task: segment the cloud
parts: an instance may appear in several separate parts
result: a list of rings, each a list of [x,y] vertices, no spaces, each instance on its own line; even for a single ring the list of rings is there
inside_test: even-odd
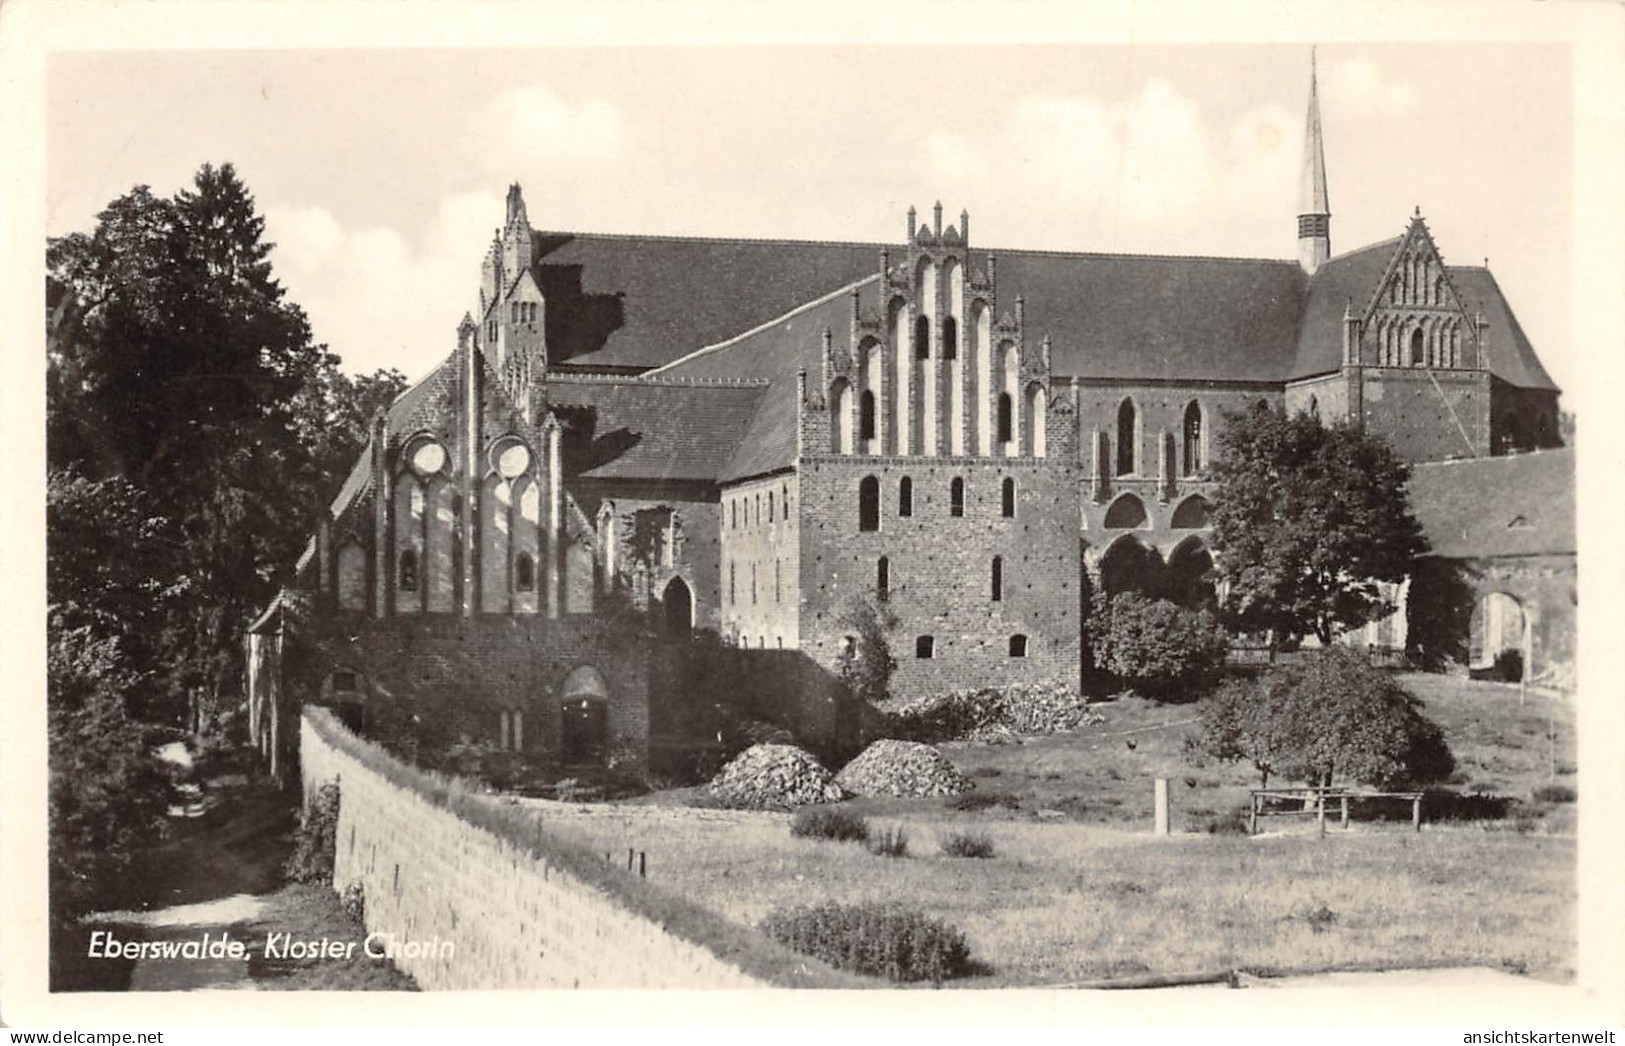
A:
[[[1390,118],[1410,113],[1415,105],[1414,92],[1408,83],[1389,79],[1377,63],[1364,57],[1342,61],[1332,66],[1322,78],[1325,100],[1323,109],[1330,108],[1339,113],[1361,118]]]
[[[616,105],[600,100],[589,100],[573,105],[542,83],[501,92],[474,115],[476,140],[486,144],[483,153],[489,163],[499,168],[551,161],[584,161],[611,157],[623,152],[629,137],[629,123]]]
[[[1296,204],[1295,177],[1302,154],[1302,119],[1276,103],[1253,108],[1224,125],[1205,114],[1200,103],[1162,79],[1149,79],[1131,96],[1115,102],[1088,95],[1027,95],[1012,103],[1001,131],[982,149],[953,131],[938,129],[919,139],[922,172],[952,192],[967,171],[998,186],[994,199],[1025,202],[990,218],[1013,239],[1048,247],[1231,254],[1237,242],[1253,242],[1256,254],[1279,253],[1291,231]]]
[[[276,243],[272,262],[291,299],[306,308],[316,337],[342,358],[346,372],[368,372],[381,367],[396,367],[413,379],[423,376],[455,346],[455,329],[464,312],[477,310],[478,283],[483,250],[504,214],[503,200],[492,192],[451,195],[440,201],[432,226],[417,244],[389,226],[346,229],[331,213],[320,207],[266,206],[267,236]]]

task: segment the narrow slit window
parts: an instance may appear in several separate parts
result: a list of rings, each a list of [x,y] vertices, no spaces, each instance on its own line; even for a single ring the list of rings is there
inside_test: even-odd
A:
[[[1014,518],[1016,511],[1016,491],[1014,478],[1007,478],[1003,479],[1001,495],[1001,507],[1002,515],[1006,518]]]
[[[995,602],[1002,601],[1002,596],[1004,584],[1004,576],[1003,561],[1001,556],[995,556],[992,561],[991,568],[991,600]]]
[[[898,505],[898,515],[904,517],[911,517],[913,512],[912,481],[910,477],[903,477],[899,482]]]
[[[951,481],[950,490],[950,516],[955,517],[963,517],[965,505],[965,487],[964,480],[958,476]]]

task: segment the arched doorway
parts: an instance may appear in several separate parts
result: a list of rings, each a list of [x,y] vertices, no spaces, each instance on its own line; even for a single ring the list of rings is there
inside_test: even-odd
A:
[[[1512,681],[1521,681],[1528,666],[1528,620],[1521,602],[1506,592],[1495,591],[1483,595],[1474,606],[1469,631],[1469,667],[1475,674]]]
[[[664,615],[664,634],[669,638],[686,638],[691,634],[693,626],[693,601],[691,591],[681,577],[671,579],[666,587],[661,599]]]
[[[562,688],[561,706],[560,757],[565,765],[603,765],[608,749],[607,708],[609,693],[606,681],[599,670],[591,666],[580,666],[569,674]]]

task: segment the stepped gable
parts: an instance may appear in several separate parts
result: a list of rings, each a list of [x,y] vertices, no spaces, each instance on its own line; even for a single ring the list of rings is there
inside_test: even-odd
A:
[[[1298,337],[1297,353],[1288,381],[1339,371],[1342,360],[1342,322],[1345,308],[1351,303],[1355,317],[1363,315],[1404,237],[1398,236],[1331,259],[1312,277]],[[1470,318],[1481,312],[1488,325],[1484,332],[1483,345],[1487,369],[1497,378],[1520,387],[1556,391],[1556,386],[1544,369],[1489,269],[1478,266],[1446,266],[1449,278]]]
[[[1475,559],[1508,556],[1576,553],[1574,452],[1571,447],[1513,455],[1415,464],[1408,488],[1411,505],[1431,545],[1431,555],[1455,559]]]
[[[738,447],[768,390],[762,382],[742,382],[731,376],[715,382],[672,380],[640,377],[604,378],[563,376],[547,381],[547,400],[561,416],[585,427],[577,432],[580,476],[599,478],[716,482]],[[579,421],[571,417],[578,412],[587,412]]]
[[[714,379],[737,377],[763,380],[768,384],[740,441],[730,449],[719,476],[726,483],[779,470],[793,464],[796,455],[797,393],[798,372],[805,368],[810,395],[819,391],[822,380],[823,331],[830,329],[832,348],[850,349],[852,316],[852,289],[859,291],[859,306],[865,315],[875,314],[877,277],[870,277],[855,285],[844,287],[756,329],[725,342],[699,350],[653,373],[655,377]]]

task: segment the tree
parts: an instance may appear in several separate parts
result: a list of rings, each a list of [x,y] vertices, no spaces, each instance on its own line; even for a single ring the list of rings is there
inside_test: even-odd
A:
[[[140,728],[125,711],[126,696],[140,685],[139,677],[124,662],[116,640],[97,637],[89,625],[65,628],[53,621],[48,644],[49,862],[49,907],[53,919],[61,923],[107,899],[128,870],[136,852],[158,833],[171,796],[169,779],[146,745]]]
[[[288,300],[272,273],[263,220],[231,164],[201,167],[191,188],[164,200],[142,185],[109,204],[90,233],[76,233],[48,243],[48,463],[92,482],[119,480],[165,510],[170,531],[163,546],[144,541],[133,555],[162,558],[162,588],[179,597],[160,627],[144,616],[141,640],[124,630],[126,655],[142,664],[144,642],[163,671],[153,681],[168,716],[175,717],[191,695],[202,693],[216,703],[235,690],[242,670],[241,628],[281,585],[349,461],[365,442],[367,418],[404,384],[394,371],[351,380],[338,373],[337,358],[313,342],[304,312]],[[86,554],[85,535],[66,529],[51,550],[59,558]],[[116,602],[114,594],[79,606]]]
[[[1129,590],[1109,597],[1103,592],[1094,594],[1088,622],[1089,644],[1095,667],[1147,693],[1165,693],[1180,688],[1199,688],[1209,685],[1223,667],[1229,644],[1228,636],[1209,612],[1185,609],[1167,600],[1150,598]]]
[[[889,682],[896,668],[896,662],[891,652],[888,635],[899,623],[885,598],[869,596],[853,600],[840,614],[837,623],[853,637],[839,655],[837,674],[844,688],[857,700],[870,704],[883,703],[889,697]]]
[[[1320,786],[1349,783],[1385,786],[1422,783],[1443,778],[1455,768],[1441,729],[1424,715],[1420,702],[1385,672],[1372,667],[1364,652],[1340,646],[1310,653],[1290,663],[1273,667],[1255,682],[1231,681],[1202,703],[1200,733],[1189,743],[1195,752],[1225,762],[1246,760],[1259,770],[1265,787],[1272,773]]]
[[[1410,511],[1405,489],[1410,470],[1386,442],[1349,420],[1324,427],[1318,418],[1271,409],[1227,414],[1213,471],[1218,486],[1212,518],[1214,557],[1227,590],[1223,609],[1228,622],[1237,630],[1299,637],[1312,634],[1328,645],[1338,633],[1390,614],[1396,607],[1384,598],[1379,583],[1403,581],[1427,546],[1419,523]]]

